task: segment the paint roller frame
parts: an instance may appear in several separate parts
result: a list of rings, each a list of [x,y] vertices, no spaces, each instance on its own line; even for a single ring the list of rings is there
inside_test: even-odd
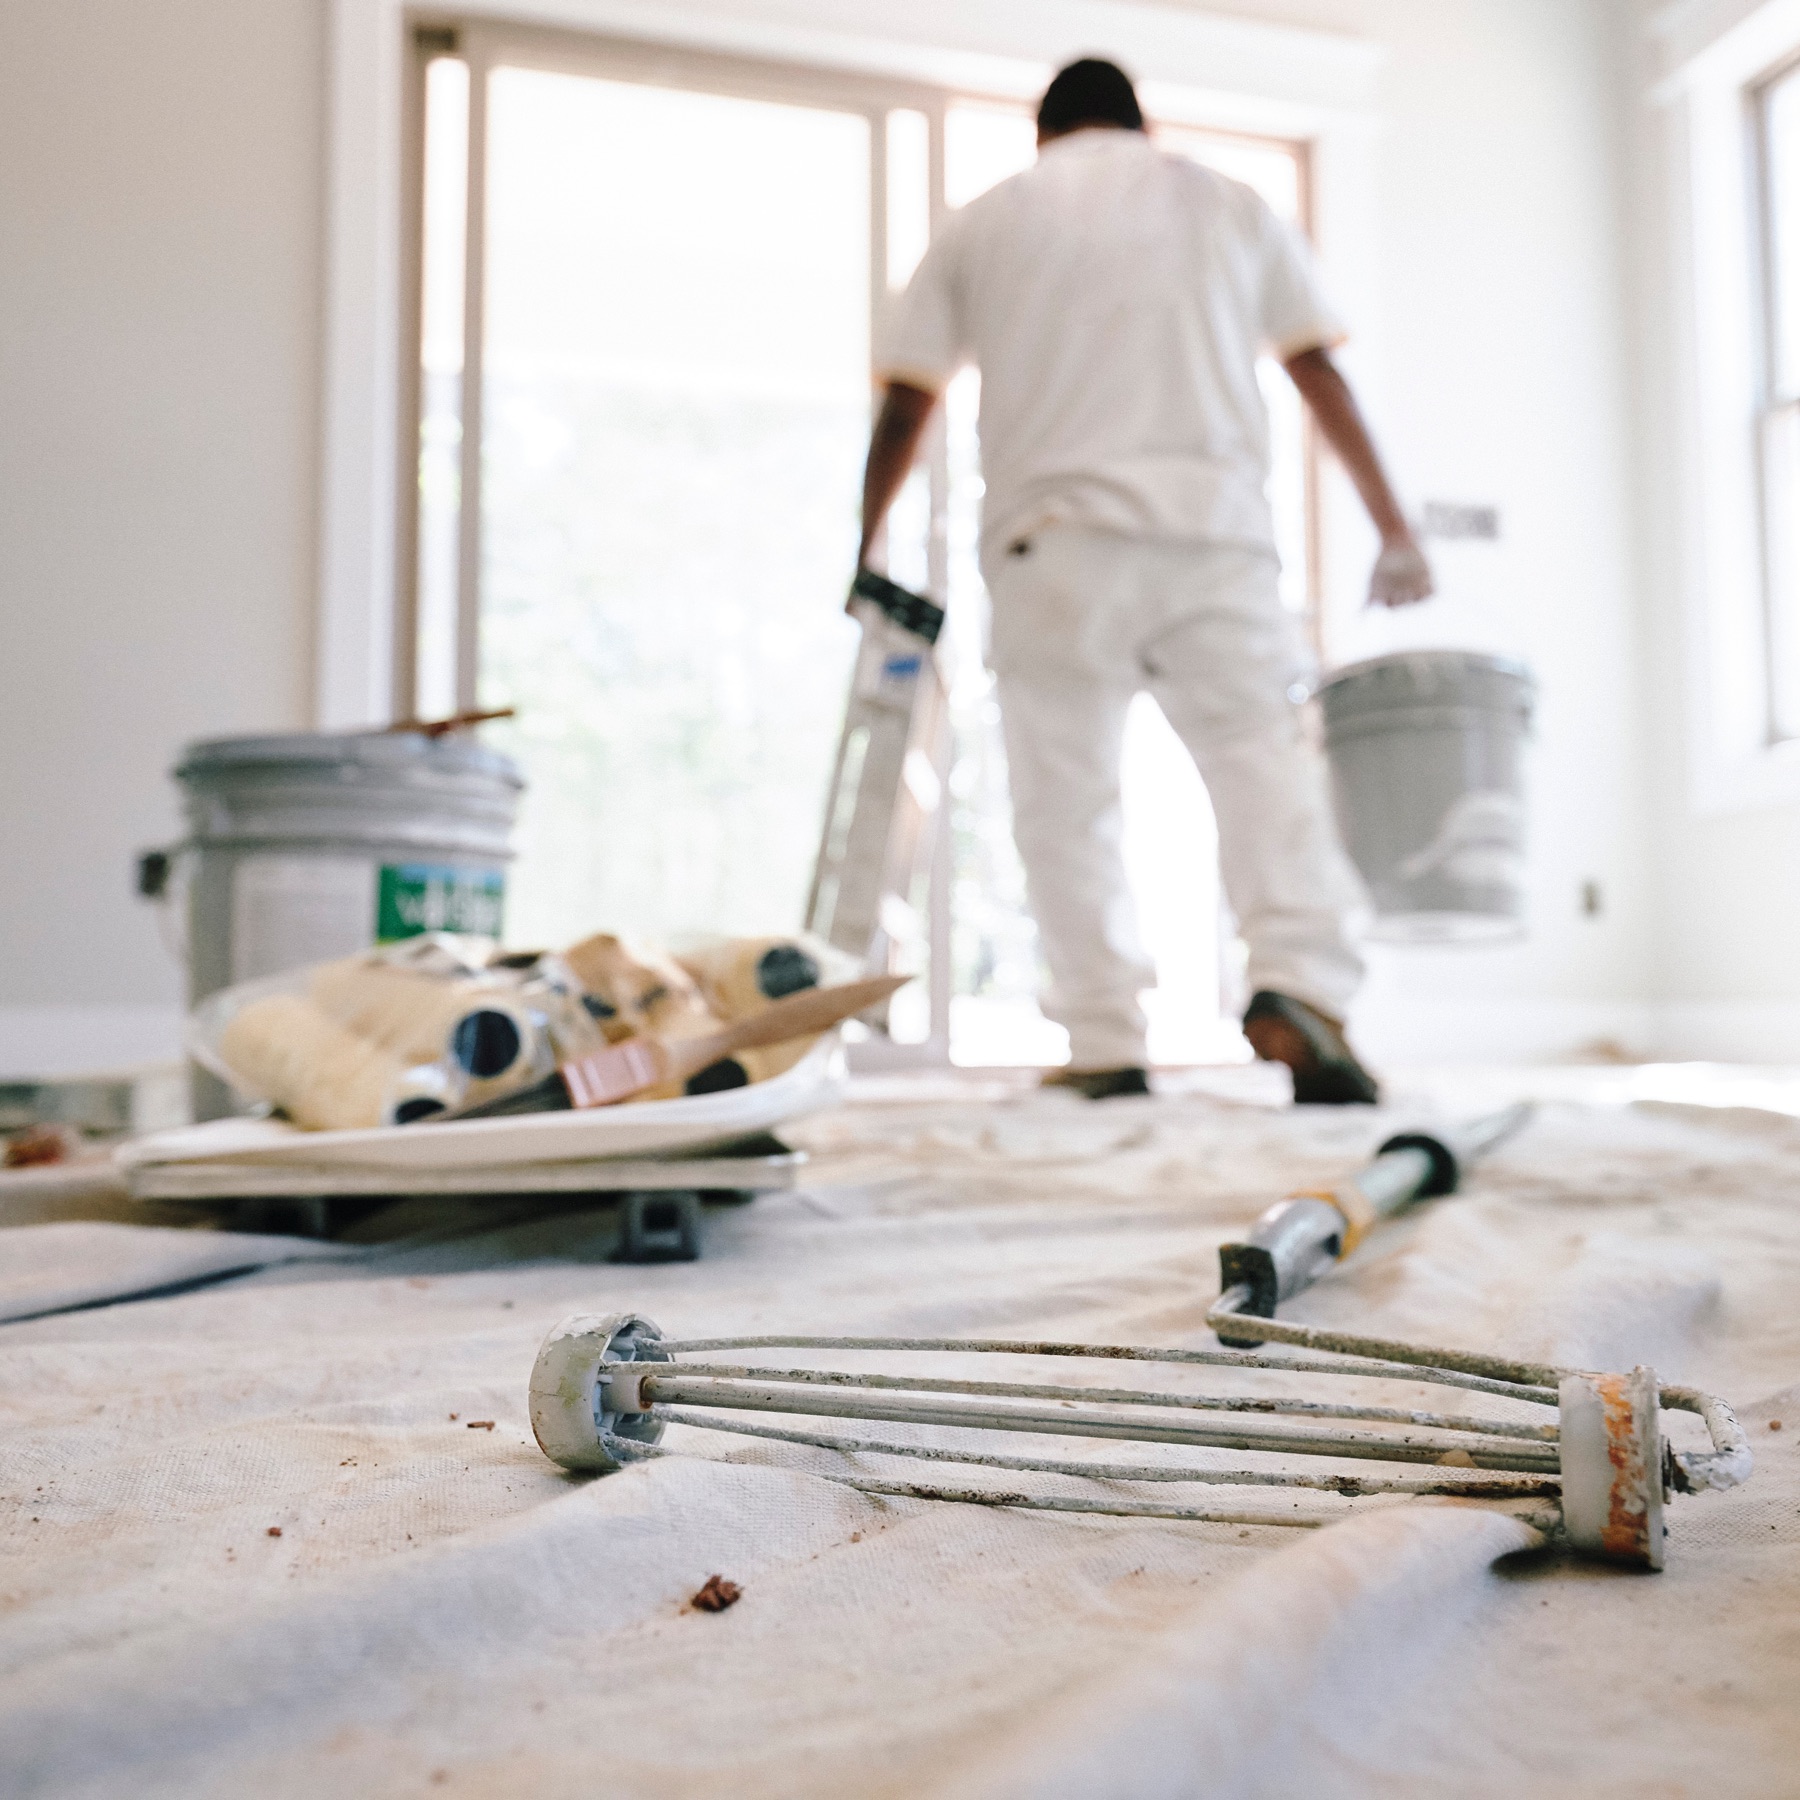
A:
[[[978,1487],[950,1489],[827,1471],[823,1477],[865,1492],[1009,1507],[1246,1524],[1318,1526],[1337,1516],[1282,1515],[1141,1500],[1118,1494],[1117,1482],[1311,1490],[1347,1497],[1439,1496],[1516,1507],[1554,1500],[1527,1521],[1583,1556],[1645,1571],[1663,1567],[1667,1497],[1737,1486],[1753,1472],[1747,1439],[1730,1408],[1716,1397],[1660,1384],[1646,1367],[1617,1376],[1255,1320],[1259,1345],[1300,1346],[1311,1354],[966,1339],[777,1335],[668,1339],[642,1314],[569,1317],[547,1335],[528,1384],[532,1429],[546,1457],[572,1471],[605,1474],[658,1454],[667,1423],[844,1452],[1054,1475],[1107,1484],[1098,1495],[1045,1495]],[[809,1368],[765,1368],[682,1360],[705,1352],[771,1350],[973,1354],[1218,1366],[1279,1373],[1286,1388],[1297,1373],[1465,1389],[1557,1415],[1555,1426],[1486,1415],[1422,1414],[1410,1396],[1404,1409],[1239,1393],[1211,1396]],[[921,1443],[828,1437],[811,1430],[742,1422],[742,1412],[980,1431],[1185,1444],[1300,1460],[1300,1467],[1118,1466]],[[1663,1409],[1698,1415],[1711,1447],[1675,1452],[1660,1432]],[[1311,1466],[1314,1457],[1353,1458],[1357,1472],[1325,1476]],[[1037,1398],[1041,1411],[1002,1404]],[[1413,1472],[1381,1474],[1385,1462]]]

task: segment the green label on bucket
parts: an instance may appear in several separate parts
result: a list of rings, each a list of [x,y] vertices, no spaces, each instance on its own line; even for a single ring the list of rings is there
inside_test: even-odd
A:
[[[387,943],[434,930],[497,937],[501,934],[505,881],[502,870],[475,870],[419,864],[385,865],[380,869],[376,934],[378,942]]]

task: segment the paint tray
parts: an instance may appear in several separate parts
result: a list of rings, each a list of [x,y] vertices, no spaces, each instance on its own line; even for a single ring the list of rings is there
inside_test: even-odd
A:
[[[769,1080],[719,1092],[591,1109],[527,1114],[351,1131],[308,1131],[274,1119],[228,1119],[155,1134],[124,1145],[116,1155],[129,1180],[138,1186],[149,1170],[178,1164],[225,1163],[319,1171],[383,1170],[403,1183],[406,1176],[456,1176],[466,1191],[477,1191],[488,1174],[542,1165],[564,1166],[618,1158],[651,1158],[678,1155],[752,1136],[838,1103],[847,1078],[838,1032],[827,1033],[795,1067]]]

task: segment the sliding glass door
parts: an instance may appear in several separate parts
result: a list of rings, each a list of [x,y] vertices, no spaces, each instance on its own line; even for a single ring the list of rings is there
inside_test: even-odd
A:
[[[802,914],[855,634],[838,601],[854,561],[859,466],[868,428],[868,121],[857,115],[504,67],[490,82],[482,563],[478,704],[518,709],[504,736],[532,773],[522,828],[513,928],[535,941],[560,942],[600,925],[659,936],[782,929]]]
[[[465,549],[461,682],[447,678],[456,632],[428,627],[456,607],[422,606],[420,690],[516,714],[489,734],[522,761],[530,777],[509,901],[509,933],[523,941],[557,944],[601,927],[668,937],[790,928],[802,912],[855,634],[840,605],[855,551],[858,479],[869,414],[870,122],[864,114],[472,58],[476,84],[460,111],[482,193],[468,209],[466,176],[444,164],[476,229],[451,221],[480,257],[477,279],[426,249],[426,274],[459,286],[478,319],[479,402],[464,383],[459,421],[427,421],[427,449],[461,434],[458,540]]]

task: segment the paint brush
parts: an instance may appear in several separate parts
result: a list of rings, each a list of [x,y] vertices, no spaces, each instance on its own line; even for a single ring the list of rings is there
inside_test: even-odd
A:
[[[562,1064],[558,1071],[575,1109],[620,1103],[645,1090],[668,1083],[685,1083],[688,1078],[737,1052],[819,1033],[886,999],[911,977],[885,976],[837,986],[810,989],[779,999],[760,1011],[706,1035],[669,1041],[648,1037],[633,1038]]]
[[[802,991],[775,1001],[754,1014],[706,1035],[669,1041],[638,1036],[562,1064],[555,1073],[528,1089],[453,1116],[460,1119],[536,1110],[584,1109],[621,1103],[649,1089],[672,1083],[684,1084],[691,1076],[741,1051],[821,1033],[892,996],[911,976],[886,976]]]

